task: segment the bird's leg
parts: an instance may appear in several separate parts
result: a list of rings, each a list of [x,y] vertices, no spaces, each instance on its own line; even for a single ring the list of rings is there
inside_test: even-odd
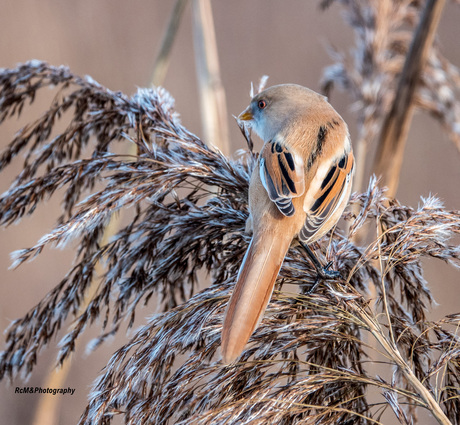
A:
[[[336,271],[329,270],[332,264],[332,261],[328,262],[324,268],[321,263],[311,249],[306,244],[301,241],[299,241],[302,246],[305,250],[311,261],[315,267],[317,273],[317,277],[313,286],[307,293],[313,293],[316,289],[319,283],[319,279],[332,279],[340,277],[340,272]]]

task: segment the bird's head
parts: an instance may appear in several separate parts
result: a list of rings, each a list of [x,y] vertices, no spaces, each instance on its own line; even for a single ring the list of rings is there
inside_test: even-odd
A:
[[[253,97],[249,106],[238,116],[238,120],[242,121],[253,129],[264,142],[271,140],[283,130],[288,129],[291,122],[295,122],[298,117],[306,114],[319,105],[325,103],[326,98],[313,91],[301,86],[293,84],[284,84],[270,87]]]

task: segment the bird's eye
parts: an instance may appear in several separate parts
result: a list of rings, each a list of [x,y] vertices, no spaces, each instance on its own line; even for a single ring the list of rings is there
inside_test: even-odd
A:
[[[267,106],[267,102],[264,100],[259,100],[258,105],[259,109],[263,109]]]

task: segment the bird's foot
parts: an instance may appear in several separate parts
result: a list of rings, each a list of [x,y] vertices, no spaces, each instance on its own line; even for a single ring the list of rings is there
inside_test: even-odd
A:
[[[315,255],[307,245],[301,242],[300,242],[306,251],[310,259],[315,267],[317,275],[315,281],[313,285],[307,293],[310,294],[314,292],[317,288],[321,280],[334,279],[341,277],[340,272],[331,270],[328,269],[332,266],[332,261],[329,262],[323,267],[320,262]]]
[[[339,271],[329,270],[333,263],[331,261],[327,263],[325,267],[322,267],[316,270],[319,278],[320,277],[325,280],[328,279],[333,279],[338,278],[341,276]]]

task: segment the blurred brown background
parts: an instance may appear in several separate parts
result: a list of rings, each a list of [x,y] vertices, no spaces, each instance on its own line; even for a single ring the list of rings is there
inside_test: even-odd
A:
[[[48,0],[0,0],[0,67],[14,67],[17,63],[35,59],[44,60],[54,65],[68,65],[75,74],[89,75],[106,87],[132,95],[136,89],[149,84],[154,63],[174,2],[162,0],[90,0],[70,1]],[[230,114],[238,114],[248,104],[250,81],[257,83],[262,74],[270,75],[268,85],[286,82],[297,83],[318,90],[322,69],[332,62],[325,49],[328,43],[348,52],[353,46],[353,32],[342,20],[340,6],[334,6],[324,12],[319,10],[319,1],[277,0],[214,0],[212,3],[223,83],[226,91],[232,151],[244,147],[245,143]],[[60,200],[52,199],[47,205],[39,208],[34,216],[0,233],[0,329],[4,330],[12,320],[22,316],[63,277],[71,262],[72,251],[48,250],[36,261],[13,271],[9,270],[11,251],[32,245],[54,225]],[[450,209],[460,209],[460,154],[435,121],[417,113],[409,136],[398,197],[402,202],[416,207],[421,195],[437,194]],[[171,64],[164,85],[176,100],[176,106],[186,127],[202,136],[199,112],[190,9],[188,5],[173,50]],[[74,355],[72,369],[65,385],[77,389],[73,396],[61,396],[60,424],[74,424],[85,406],[87,394],[94,379],[111,354],[127,337],[121,336],[89,356],[85,354],[85,343],[81,344]],[[6,381],[0,384],[0,423],[19,425],[31,423],[39,396],[27,394],[14,394],[14,387],[43,385],[43,380],[55,359],[57,349],[53,346],[43,351],[33,376],[26,382],[19,379],[10,385]],[[428,261],[426,275],[439,305],[433,307],[433,318],[460,311],[459,272],[438,262]],[[460,66],[459,32],[460,6],[448,2],[440,26],[439,37],[444,55],[454,64]],[[6,146],[20,127],[37,116],[47,107],[49,100],[46,95],[39,97],[32,107],[26,107],[20,120],[11,120],[0,126],[0,147]],[[333,91],[330,101],[349,123],[352,139],[355,132],[354,119],[349,99],[346,95]],[[20,169],[20,160],[0,175],[0,191],[4,191]],[[91,329],[84,336],[87,343],[97,333]],[[155,312],[152,305],[143,311],[146,316]]]

